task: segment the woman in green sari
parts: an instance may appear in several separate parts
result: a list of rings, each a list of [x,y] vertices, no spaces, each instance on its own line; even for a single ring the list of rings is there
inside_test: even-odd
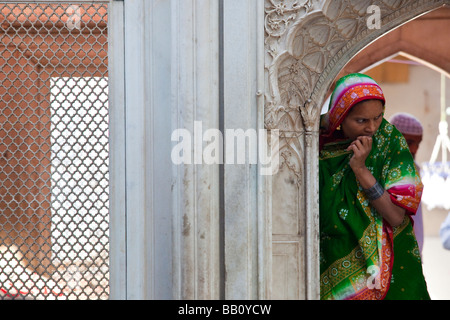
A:
[[[385,100],[382,90],[373,79],[363,74],[350,74],[339,80],[331,97],[329,111],[321,117],[319,172],[320,171],[320,243],[321,299],[362,299],[366,300],[397,299],[429,299],[425,280],[423,275],[420,255],[412,226],[411,215],[414,215],[420,202],[423,186],[417,173],[405,139],[397,129],[383,118]]]

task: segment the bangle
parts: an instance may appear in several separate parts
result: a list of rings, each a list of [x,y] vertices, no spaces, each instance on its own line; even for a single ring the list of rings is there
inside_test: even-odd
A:
[[[373,201],[379,198],[383,195],[385,190],[383,188],[379,183],[378,180],[371,188],[367,189],[363,189],[370,201]]]

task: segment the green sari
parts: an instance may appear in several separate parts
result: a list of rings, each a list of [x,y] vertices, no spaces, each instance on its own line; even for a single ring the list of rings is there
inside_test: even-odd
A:
[[[403,222],[399,227],[392,228],[371,205],[349,165],[349,160],[352,154],[345,150],[351,141],[335,141],[324,144],[320,152],[319,165],[320,171],[320,271],[321,299],[408,299],[412,300],[429,299],[426,283],[423,275],[420,254],[413,230],[410,216],[415,213],[419,204],[423,187],[404,137],[396,128],[383,119],[382,123],[373,137],[372,150],[366,161],[367,168],[390,195],[392,202],[405,209],[407,213]]]

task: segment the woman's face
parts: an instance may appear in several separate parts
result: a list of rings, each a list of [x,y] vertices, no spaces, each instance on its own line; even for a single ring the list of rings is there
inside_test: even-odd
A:
[[[364,100],[354,105],[343,121],[341,125],[342,130],[345,136],[350,139],[353,140],[360,136],[368,136],[372,137],[378,129],[381,124],[383,118],[384,108],[382,102],[379,100]]]

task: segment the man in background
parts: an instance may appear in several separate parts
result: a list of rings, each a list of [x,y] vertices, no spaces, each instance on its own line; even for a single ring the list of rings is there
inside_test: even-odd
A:
[[[397,128],[403,135],[408,145],[414,160],[423,136],[423,127],[419,120],[411,114],[407,113],[396,113],[390,118],[389,122]],[[412,218],[414,222],[414,226],[413,226],[420,252],[422,253],[424,237],[423,224],[422,208],[421,203],[416,213]],[[418,172],[420,172],[420,169],[417,163],[415,162],[416,167]]]

